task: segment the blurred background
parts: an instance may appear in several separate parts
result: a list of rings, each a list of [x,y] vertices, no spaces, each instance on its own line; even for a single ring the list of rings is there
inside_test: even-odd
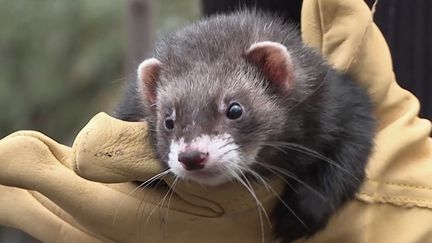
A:
[[[184,0],[180,1],[172,0],[40,0],[36,1],[22,0],[0,0],[0,139],[15,130],[30,129],[40,131],[60,142],[70,145],[74,137],[92,116],[101,111],[111,113],[121,94],[122,87],[126,82],[135,78],[135,69],[141,60],[149,56],[155,41],[160,36],[203,15],[234,10],[240,6],[251,6],[277,12],[286,18],[298,23],[302,0]],[[395,71],[400,84],[417,95],[422,103],[421,117],[432,119],[432,0],[380,0],[375,19],[389,43],[394,59]],[[0,243],[37,242],[24,234],[12,229],[0,228]],[[373,0],[366,0],[369,6],[373,5]]]
[[[22,0],[0,0],[0,139],[16,130],[29,129],[41,131],[56,140],[66,144],[71,144],[76,134],[96,112],[104,111],[110,113],[113,109],[120,95],[125,82],[135,78],[135,69],[141,60],[148,56],[157,37],[200,16],[200,7],[199,0],[160,0],[154,1],[144,0],[40,0],[36,1]],[[25,235],[11,229],[0,229],[0,243],[36,242]]]
[[[19,0],[0,0],[0,138],[19,129],[36,129],[62,142],[69,142],[79,129],[98,111],[111,111],[120,94],[121,89],[126,80],[134,78],[134,69],[139,61],[148,56],[156,37],[176,27],[199,17],[200,13],[198,0],[121,1],[117,0],[41,0],[37,1]]]

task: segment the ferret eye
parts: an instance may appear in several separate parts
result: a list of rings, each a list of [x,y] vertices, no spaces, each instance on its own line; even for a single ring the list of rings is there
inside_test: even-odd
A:
[[[165,126],[168,130],[172,130],[174,127],[174,120],[170,118],[167,118],[165,121]]]
[[[243,110],[239,103],[232,103],[227,110],[226,116],[228,117],[226,118],[232,119],[232,120],[240,118],[242,114]]]

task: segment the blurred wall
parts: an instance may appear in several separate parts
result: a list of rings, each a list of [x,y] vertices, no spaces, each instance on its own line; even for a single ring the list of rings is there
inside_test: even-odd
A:
[[[400,0],[380,0],[375,13],[375,21],[384,35],[391,51],[395,73],[399,84],[413,93],[417,96],[421,103],[420,116],[432,120],[432,0],[416,0],[412,1]],[[372,3],[372,0],[367,1]]]

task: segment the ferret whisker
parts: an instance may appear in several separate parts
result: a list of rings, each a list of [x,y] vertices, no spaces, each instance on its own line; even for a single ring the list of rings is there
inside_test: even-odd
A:
[[[254,199],[256,204],[260,222],[261,235],[262,243],[264,243],[265,237],[263,220],[262,211],[261,207],[259,205],[258,200],[253,190],[249,188],[247,184],[245,182],[237,173],[234,169],[227,167],[226,168],[236,180],[238,182],[244,187],[246,188],[246,189],[251,195]],[[238,168],[237,171],[241,172]]]
[[[171,200],[175,190],[175,188],[179,180],[179,177],[175,176],[175,179],[171,187],[172,188],[171,193],[171,195],[169,197],[167,206],[166,210],[165,221],[165,228],[167,235],[168,233],[168,221],[170,206]]]
[[[357,178],[344,168],[338,164],[337,163],[337,162],[327,157],[316,151],[299,144],[294,143],[284,142],[279,141],[277,142],[271,142],[270,141],[271,145],[275,145],[281,147],[289,149],[309,155],[322,160],[342,170],[347,173],[351,176],[357,179]]]
[[[274,189],[270,187],[271,192],[272,192],[279,201],[294,215],[294,217],[298,219],[298,220],[308,231],[310,230],[308,226],[306,224],[294,211],[280,196],[281,195],[279,195],[273,190]]]
[[[174,183],[176,180],[177,176],[176,176],[172,174],[171,176],[174,178],[175,178],[173,183],[170,187],[168,184],[169,189],[168,190],[160,202],[156,205],[154,209],[158,208],[158,211],[159,219],[161,223],[164,226],[163,233],[165,243],[168,235],[168,229],[167,225],[166,216],[165,219],[162,215],[161,217],[162,208],[165,204],[165,198],[168,198],[171,193],[173,190]],[[165,216],[168,214],[169,207],[165,207]],[[151,217],[151,214],[148,216]]]
[[[291,184],[286,178],[285,179],[281,173],[277,173],[277,171],[275,171],[267,167],[263,166],[262,167],[280,179],[293,191],[297,194],[298,194],[298,192]],[[261,162],[255,161],[255,163],[259,163]]]
[[[139,222],[138,226],[139,225],[141,224],[142,213],[143,214],[146,207],[148,203],[148,200],[146,200],[142,199],[138,208],[136,216]],[[154,187],[152,187],[153,190],[157,190],[158,189],[160,184],[162,181],[163,180],[159,180]],[[149,184],[150,186],[152,182],[151,182],[144,187],[140,188],[140,192],[144,190]],[[154,181],[158,179],[153,180]],[[142,203],[146,202],[145,203],[145,204]],[[142,208],[142,212],[141,210]]]
[[[215,156],[216,157],[220,157],[218,158],[222,157],[231,152],[234,151],[238,150],[240,148],[232,148],[234,149],[230,149],[220,154],[219,153],[215,153],[214,157]]]
[[[249,192],[254,199],[256,203],[259,215],[260,221],[262,239],[262,243],[266,242],[265,241],[265,235],[263,217],[262,213],[263,214],[265,215],[268,222],[271,228],[271,221],[264,207],[261,202],[258,198],[251,184],[247,179],[247,178],[241,170],[242,169],[238,169],[239,173],[240,173],[241,177],[238,178],[238,180]]]
[[[149,181],[146,186],[141,188],[140,191],[144,190],[147,187],[156,180],[160,179],[163,176],[156,178],[154,178],[151,182]],[[143,214],[148,203],[148,202],[147,200],[143,208],[141,213],[140,218],[142,218],[142,214]],[[159,185],[162,181],[163,180],[159,180],[156,185],[153,189],[156,190],[159,186]],[[164,176],[168,174],[169,174],[170,170],[166,170],[164,174]],[[140,208],[143,201],[143,199],[140,204]]]
[[[172,189],[172,187],[169,187],[168,191],[166,192],[164,196],[159,202],[152,210],[146,220],[146,225],[147,225],[151,217],[158,208],[160,210],[169,194]]]
[[[328,163],[338,169],[339,169],[354,179],[358,181],[361,181],[345,168],[340,165],[335,161],[323,155],[318,152],[308,148],[302,145],[294,143],[284,142],[278,141],[280,142],[268,142],[261,145],[266,146],[274,147],[275,148],[280,147],[288,149],[308,155],[321,160]]]
[[[217,150],[219,150],[229,145],[234,144],[234,141],[232,140],[230,141],[229,141],[222,145],[217,148]]]
[[[329,74],[329,70],[328,70],[325,75],[324,77],[313,91],[306,95],[305,98],[304,98],[297,103],[290,107],[291,108],[287,110],[289,111],[291,111],[293,110],[298,106],[304,103],[310,97],[318,91],[324,84],[324,82],[327,78]]]
[[[261,184],[265,187],[268,192],[269,190],[270,184],[268,182],[265,178],[250,168],[249,168],[246,166],[244,166],[240,165],[240,168],[244,170],[249,174],[253,176],[256,180],[261,182]]]
[[[272,192],[279,201],[292,213],[307,230],[309,230],[309,228],[305,223],[294,211],[284,200],[283,201],[279,194],[275,192],[271,185],[266,182],[260,175],[251,169],[249,168],[244,168],[256,178],[265,183],[264,185],[268,191]]]
[[[110,81],[110,83],[117,83],[122,82],[126,80],[129,80],[130,78],[131,77],[123,76],[125,77],[120,77],[116,79]]]
[[[260,162],[256,161],[255,163],[267,169],[276,175],[277,174],[282,175],[280,176],[285,176],[291,179],[304,186],[325,201],[328,201],[326,197],[321,193],[303,181],[298,178],[295,174],[281,167],[276,166]]]
[[[143,232],[140,228],[143,216],[143,215],[145,212],[145,210],[149,202],[150,201],[146,200],[144,198],[142,198],[136,214],[137,220],[138,222],[136,231],[139,232],[138,238],[141,239],[142,237],[142,232]],[[163,181],[161,180],[160,179],[152,189],[154,190],[158,190],[160,183]],[[140,191],[144,190],[144,188],[141,188]]]
[[[121,200],[116,209],[113,219],[112,224],[114,225],[118,215],[119,210],[122,205],[129,197],[129,196],[139,189],[140,187],[144,186],[145,182],[144,182],[142,183],[141,183],[136,187],[128,193],[127,192],[127,196],[122,200]]]
[[[146,185],[140,189],[142,190],[145,189],[147,187],[152,183],[157,180],[170,173],[171,172],[170,169],[168,169],[150,178],[141,184]]]
[[[166,170],[150,178],[144,182],[141,183],[127,194],[127,195],[119,204],[116,209],[115,215],[114,215],[113,219],[113,223],[114,225],[120,208],[125,201],[134,193],[135,193],[139,188],[141,192],[144,189],[153,182],[158,179],[164,176],[170,172],[169,170]]]
[[[164,203],[165,199],[169,193],[171,189],[171,186],[165,194],[163,198],[155,205],[153,205],[153,209],[152,210],[149,214],[146,220],[145,225],[146,226],[147,226],[151,218],[156,211],[157,210],[159,210],[160,212],[161,206]],[[142,219],[142,214],[141,215],[140,219],[141,217]],[[143,209],[143,212],[142,213],[145,211]],[[166,235],[165,233],[164,236]]]

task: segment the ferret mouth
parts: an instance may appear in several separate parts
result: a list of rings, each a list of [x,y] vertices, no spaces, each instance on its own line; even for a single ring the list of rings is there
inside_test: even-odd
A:
[[[188,172],[188,176],[195,177],[203,179],[207,178],[218,177],[222,174],[220,171],[213,171],[199,170],[197,171],[192,171]]]
[[[207,170],[203,169],[205,170],[189,171],[183,174],[182,178],[186,180],[192,181],[203,185],[214,186],[222,184],[226,182],[227,180],[226,176],[224,175],[222,171],[213,171]]]

